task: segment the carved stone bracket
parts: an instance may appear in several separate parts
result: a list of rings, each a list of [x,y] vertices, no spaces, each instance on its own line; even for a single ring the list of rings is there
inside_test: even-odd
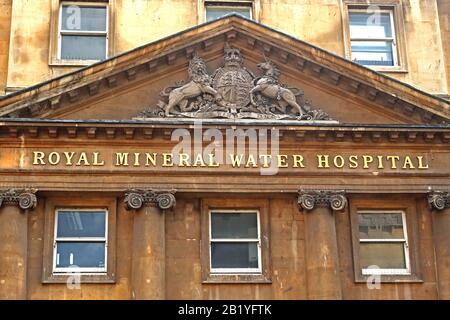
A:
[[[5,190],[0,190],[0,208],[3,204],[10,205],[16,205],[23,210],[26,210],[35,208],[37,204],[37,198],[35,194],[37,191],[37,189],[9,189]]]
[[[429,193],[428,198],[428,202],[431,207],[432,208],[438,210],[443,210],[447,208],[450,208],[450,192],[438,191],[433,191]]]
[[[126,192],[124,201],[126,205],[128,210],[139,209],[146,204],[152,204],[157,205],[160,209],[164,210],[169,209],[175,206],[176,202],[175,193],[177,192],[174,190],[156,190],[148,189],[150,190],[138,189],[131,189]]]
[[[344,190],[335,191],[321,190],[300,190],[298,197],[298,205],[303,209],[308,211],[313,209],[317,206],[323,206],[330,207],[334,211],[339,211],[345,208],[347,204],[347,200]]]

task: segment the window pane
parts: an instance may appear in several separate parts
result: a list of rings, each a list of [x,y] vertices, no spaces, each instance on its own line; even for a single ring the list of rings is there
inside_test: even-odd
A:
[[[406,265],[404,251],[404,243],[360,243],[360,259],[362,268],[366,268],[370,266],[375,265],[380,268],[397,269],[405,269]]]
[[[106,13],[106,7],[92,7],[78,6],[73,5],[69,6],[62,6],[61,25],[61,30],[78,31],[107,31]]]
[[[369,213],[365,214],[358,214],[359,224],[359,235],[360,239],[404,239],[402,215],[401,213]]]
[[[350,38],[381,38],[392,37],[392,29],[390,15],[389,13],[361,13],[349,12],[350,34]]]
[[[239,14],[245,17],[250,19],[251,17],[251,7],[237,7],[239,6],[231,7],[221,7],[219,6],[215,7],[211,6],[207,6],[206,9],[206,20],[209,21],[217,19],[223,16],[228,14],[235,13]]]
[[[106,214],[105,212],[71,211],[58,211],[58,216],[57,237],[105,237],[105,228]]]
[[[211,262],[212,268],[258,268],[258,250],[257,243],[211,243]]]
[[[81,36],[63,35],[61,42],[61,59],[72,60],[102,60],[106,58],[106,36]]]
[[[352,60],[360,64],[365,65],[373,65],[392,66],[394,65],[392,47],[392,42],[388,41],[351,41],[352,55]]]
[[[105,242],[97,243],[84,243],[63,242],[57,243],[57,248],[56,267],[66,267],[75,266],[79,267],[104,268],[105,266]]]
[[[212,239],[217,239],[221,238],[226,239],[236,239],[249,238],[256,239],[258,238],[257,221],[257,213],[211,213],[211,231]]]

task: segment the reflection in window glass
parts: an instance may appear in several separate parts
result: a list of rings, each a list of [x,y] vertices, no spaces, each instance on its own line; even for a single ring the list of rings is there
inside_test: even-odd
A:
[[[369,266],[376,265],[380,268],[385,269],[402,269],[406,268],[404,251],[404,247],[403,243],[360,243],[360,258],[362,268],[368,268]]]
[[[57,242],[56,261],[56,268],[72,267],[74,266],[82,268],[105,268],[105,247],[104,243],[74,242]]]
[[[365,274],[379,273],[384,274],[408,274],[409,270],[409,263],[408,248],[405,221],[405,214],[402,212],[358,212],[358,220],[359,238],[360,244],[359,248],[360,264],[364,275]]]

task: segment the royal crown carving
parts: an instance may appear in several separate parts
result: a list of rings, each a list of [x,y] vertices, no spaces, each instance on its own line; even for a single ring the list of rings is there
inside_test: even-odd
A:
[[[244,59],[239,49],[233,48],[225,44],[223,66],[219,68],[210,76],[205,61],[195,53],[189,63],[188,71],[189,77],[187,82],[180,82],[163,90],[160,94],[163,99],[159,101],[156,107],[149,108],[140,113],[137,117],[152,118],[157,117],[168,118],[172,117],[179,118],[208,118],[243,119],[260,119],[279,120],[283,119],[304,121],[311,120],[331,120],[330,116],[321,110],[313,109],[309,101],[305,100],[302,90],[280,83],[279,78],[280,72],[277,66],[270,60],[266,58],[264,62],[257,65],[263,75],[256,76],[242,64]]]

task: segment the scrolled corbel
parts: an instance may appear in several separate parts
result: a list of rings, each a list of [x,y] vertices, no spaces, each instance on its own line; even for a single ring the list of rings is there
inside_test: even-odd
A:
[[[428,194],[428,202],[431,208],[440,211],[450,207],[450,192],[438,191],[433,191]]]
[[[304,210],[309,211],[313,210],[316,206],[329,207],[333,211],[340,211],[344,209],[347,205],[347,199],[345,195],[345,191],[341,190],[336,191],[330,190],[300,190],[298,193],[298,204],[300,208]]]
[[[165,210],[170,209],[174,207],[176,203],[175,190],[164,190],[142,189],[131,189],[126,192],[124,202],[128,210],[136,210],[140,209],[144,205],[148,204],[152,204],[158,206],[161,210]]]
[[[37,203],[37,199],[36,195],[37,189],[32,188],[22,189],[11,188],[6,190],[0,190],[0,207],[5,204],[6,205],[15,205],[24,211],[36,208]]]

